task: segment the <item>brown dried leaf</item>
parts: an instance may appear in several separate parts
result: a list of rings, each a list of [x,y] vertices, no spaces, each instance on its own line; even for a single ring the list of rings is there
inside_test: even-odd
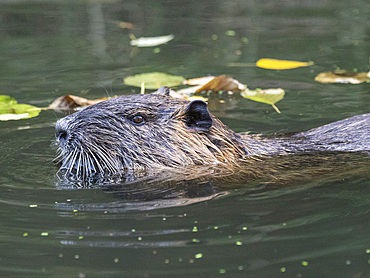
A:
[[[365,82],[370,82],[370,78],[368,74],[369,73],[363,72],[359,73],[353,72],[349,72],[345,70],[336,70],[338,71],[330,72],[325,72],[321,73],[315,77],[315,81],[323,83],[333,83],[354,84],[359,84]]]
[[[61,110],[74,110],[79,107],[84,107],[92,105],[103,101],[109,99],[107,98],[98,99],[94,100],[91,100],[84,98],[72,95],[66,95],[60,97],[56,99],[49,105],[48,109]]]
[[[226,75],[221,75],[219,76],[214,78],[199,89],[195,92],[208,91],[241,91],[246,89],[246,86],[238,81]]]

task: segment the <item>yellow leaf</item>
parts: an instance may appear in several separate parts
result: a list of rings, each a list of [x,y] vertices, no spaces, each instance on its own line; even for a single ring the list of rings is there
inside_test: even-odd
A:
[[[280,60],[276,59],[262,58],[256,62],[256,66],[261,68],[268,69],[281,70],[288,69],[292,69],[302,67],[310,66],[314,64],[311,60],[311,62],[300,62],[296,61]]]

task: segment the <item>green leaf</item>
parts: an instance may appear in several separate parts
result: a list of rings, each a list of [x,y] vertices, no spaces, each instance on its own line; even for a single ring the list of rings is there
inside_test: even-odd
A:
[[[140,74],[133,76],[126,77],[123,82],[127,85],[138,87],[142,87],[142,83],[144,83],[145,88],[150,89],[157,89],[161,87],[166,86],[171,87],[179,85],[186,79],[181,76],[177,76],[169,75],[165,73],[155,72],[151,73],[148,73]]]
[[[10,96],[4,95],[0,95],[0,103],[2,103],[2,102],[10,104],[11,103],[17,103],[15,99],[11,98]]]
[[[275,106],[275,102],[276,103],[284,98],[285,92],[283,89],[279,88],[277,89],[267,89],[263,90],[259,89],[255,90],[251,90],[247,89],[241,92],[242,97],[258,102],[260,102],[272,105],[275,110],[280,114],[281,113],[279,109]]]
[[[35,117],[40,113],[41,109],[31,105],[23,104],[18,104],[17,101],[9,96],[5,95],[0,95],[0,120],[2,121],[23,119]]]

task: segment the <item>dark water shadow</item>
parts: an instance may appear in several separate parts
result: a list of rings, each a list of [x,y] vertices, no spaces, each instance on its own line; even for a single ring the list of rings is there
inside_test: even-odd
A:
[[[248,196],[273,196],[297,190],[305,190],[299,184],[310,184],[310,187],[315,186],[315,179],[337,179],[354,175],[367,175],[370,164],[369,155],[365,153],[347,153],[324,152],[274,157],[246,162],[237,168],[226,167],[222,165],[214,166],[196,166],[183,169],[167,169],[163,171],[154,171],[148,174],[142,173],[135,175],[124,175],[113,177],[102,177],[98,179],[82,182],[64,178],[56,180],[56,188],[63,190],[95,190],[104,192],[112,201],[103,203],[88,203],[79,204],[61,203],[57,204],[58,209],[67,210],[93,210],[99,211],[103,210],[114,211],[149,210],[182,206],[208,201],[229,195],[242,194],[248,198]]]

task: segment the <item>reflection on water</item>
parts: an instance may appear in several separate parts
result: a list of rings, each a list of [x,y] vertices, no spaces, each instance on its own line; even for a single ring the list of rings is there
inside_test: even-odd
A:
[[[313,155],[265,160],[239,172],[253,173],[261,168],[270,169],[260,177],[249,179],[195,179],[187,176],[189,183],[166,184],[150,181],[79,190],[57,180],[53,163],[55,148],[53,142],[55,121],[64,115],[51,111],[43,111],[38,118],[0,123],[0,245],[0,272],[2,277],[22,276],[27,277],[250,277],[367,277],[369,272],[369,193],[370,183],[368,155],[324,153]],[[277,104],[283,114],[277,115],[269,106],[220,95],[209,101],[211,111],[234,130],[267,134],[302,131],[354,115],[369,112],[370,95],[367,84],[353,86],[317,84],[313,79],[318,73],[339,67],[351,70],[368,71],[368,17],[365,0],[347,1],[188,1],[160,1],[14,1],[3,1],[0,6],[0,94],[10,95],[21,102],[46,107],[58,96],[72,93],[91,98],[127,93],[138,93],[140,89],[124,86],[121,79],[131,74],[158,71],[191,77],[226,73],[253,88],[281,87],[287,90],[286,98]],[[252,63],[264,57],[316,62],[313,67],[287,71],[269,71],[252,67],[242,68],[226,67],[230,62]],[[129,32],[137,37],[175,34],[175,40],[158,48],[133,49],[130,45]],[[118,22],[131,22],[135,29],[121,29]],[[206,173],[192,172],[199,177]]]
[[[55,206],[58,210],[69,211],[101,211],[112,212],[116,213],[119,212],[123,213],[127,211],[146,211],[165,208],[185,206],[201,202],[212,200],[228,194],[227,192],[214,193],[203,197],[184,197],[178,196],[171,198],[159,198],[163,195],[157,196],[156,200],[135,200],[129,201],[122,198],[122,192],[114,192],[114,197],[121,201],[117,201],[106,203],[84,203],[80,204],[74,203],[59,203]],[[147,192],[144,196],[153,194],[151,192]],[[127,192],[124,197],[132,198],[132,196],[128,196]],[[137,194],[134,190],[133,195]],[[66,215],[64,212],[63,214],[65,217]]]

